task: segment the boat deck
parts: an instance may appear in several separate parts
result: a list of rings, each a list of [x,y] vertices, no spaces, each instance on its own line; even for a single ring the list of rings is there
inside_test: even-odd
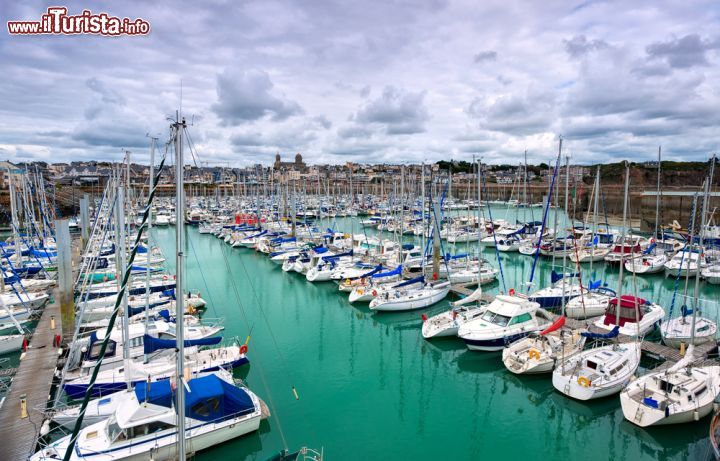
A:
[[[641,344],[642,351],[646,356],[656,360],[660,360],[665,362],[662,366],[670,366],[682,358],[679,350],[654,341],[643,340]],[[585,320],[566,319],[566,324],[572,328],[587,328],[590,332],[597,333],[607,333],[607,331],[596,327],[592,324],[588,326]],[[717,349],[717,343],[711,341],[695,347],[695,353],[700,357],[706,357],[713,351]],[[617,338],[619,342],[630,342],[635,340],[634,336],[620,334]]]
[[[37,436],[44,418],[36,409],[45,408],[49,400],[53,377],[58,361],[57,349],[53,347],[54,335],[60,333],[60,304],[54,300],[44,308],[38,324],[29,341],[29,348],[23,355],[2,408],[0,408],[0,438],[3,442],[0,460],[25,460],[35,451]],[[24,394],[27,402],[28,417],[21,419],[21,399]],[[55,317],[55,331],[51,327],[51,316]]]

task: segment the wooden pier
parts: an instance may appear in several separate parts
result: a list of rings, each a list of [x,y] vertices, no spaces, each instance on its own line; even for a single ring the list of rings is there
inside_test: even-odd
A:
[[[58,248],[58,286],[54,290],[51,300],[42,311],[37,326],[28,337],[28,350],[22,354],[20,362],[0,411],[0,440],[2,444],[0,451],[0,461],[16,461],[25,460],[35,453],[38,437],[44,420],[45,412],[51,402],[54,374],[59,365],[59,349],[55,347],[55,337],[62,338],[62,323],[61,308],[63,297],[63,283],[69,284],[70,288],[65,288],[65,300],[70,293],[70,311],[74,314],[71,282],[79,265],[80,239],[70,239],[67,220],[63,222],[56,221],[56,236]],[[73,268],[72,258],[76,261]]]
[[[469,283],[465,284],[452,284],[450,291],[457,296],[462,297],[460,298],[466,297],[473,293],[477,287],[477,283]],[[491,295],[486,293],[482,293],[481,298],[482,301],[490,302],[495,298]]]
[[[53,377],[58,361],[57,349],[53,345],[54,336],[60,333],[60,307],[58,302],[53,302],[45,307],[38,324],[30,340],[28,349],[23,355],[3,405],[0,409],[0,440],[4,441],[0,454],[0,461],[17,461],[24,460],[34,453],[38,434],[44,418],[36,409],[45,408],[49,401]],[[27,417],[21,418],[21,400],[24,396],[26,400]],[[54,316],[55,329],[50,328]]]

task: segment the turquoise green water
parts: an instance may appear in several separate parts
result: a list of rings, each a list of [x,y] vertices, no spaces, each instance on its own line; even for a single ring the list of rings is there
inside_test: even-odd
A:
[[[198,288],[210,304],[206,317],[225,317],[226,337],[251,335],[249,357],[252,364],[236,372],[270,405],[273,416],[263,423],[259,432],[200,453],[196,459],[264,459],[286,445],[294,450],[302,446],[323,447],[328,460],[409,459],[474,459],[493,457],[508,459],[710,459],[707,437],[708,419],[689,425],[642,430],[624,421],[617,397],[586,403],[572,401],[554,391],[549,376],[519,377],[505,371],[498,353],[469,352],[458,339],[425,342],[420,335],[420,312],[373,314],[365,304],[351,305],[333,283],[311,284],[297,273],[285,273],[263,255],[242,247],[233,249],[211,235],[199,235],[195,229],[187,229],[187,288]],[[528,276],[533,259],[516,254],[501,254],[507,287],[522,288]],[[669,306],[675,281],[658,276],[635,280],[639,294]],[[155,229],[156,240],[171,260],[174,249],[174,228]],[[595,277],[603,277],[615,289],[616,272],[600,264],[595,266]],[[539,288],[549,282],[550,262],[540,261],[537,280]],[[703,297],[717,297],[716,288],[702,286]],[[428,310],[433,313],[447,308],[447,300]],[[487,287],[489,293],[498,293],[499,281]],[[625,279],[626,292],[631,292],[633,279]],[[496,264],[494,253],[486,251],[485,257]],[[347,221],[341,229],[350,230]],[[299,400],[292,393],[295,385]]]

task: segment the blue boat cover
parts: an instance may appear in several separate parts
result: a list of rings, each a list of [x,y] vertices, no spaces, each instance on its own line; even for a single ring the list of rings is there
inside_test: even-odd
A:
[[[187,417],[202,421],[217,421],[233,416],[238,416],[255,411],[255,407],[251,398],[247,392],[221,379],[217,375],[211,374],[206,376],[192,379],[187,383],[190,390],[185,392],[185,413]],[[170,408],[174,401],[175,394],[169,379],[148,383],[143,381],[137,384],[134,390],[138,401],[150,403]]]
[[[602,282],[601,280],[596,280],[598,281],[590,281],[588,288],[590,291],[595,290],[601,286]]]
[[[186,415],[191,418],[202,421],[210,421],[219,420],[233,416],[237,416],[255,411],[255,407],[250,396],[243,390],[221,379],[217,375],[212,374],[200,378],[196,378],[188,382],[190,391],[185,393]]]
[[[402,272],[402,265],[398,265],[394,270],[387,272],[377,273],[373,275],[372,274],[372,278],[382,278],[401,274]]]
[[[145,334],[143,338],[143,342],[144,354],[149,354],[157,350],[164,349],[171,349],[176,347],[176,341],[173,339],[161,339]],[[184,341],[184,346],[187,347],[219,344],[222,339],[221,335],[220,336],[210,337]]]
[[[171,384],[169,379],[165,379],[149,383],[145,381],[139,382],[136,385],[134,389],[136,396],[139,402],[145,402],[170,408],[173,402]]]
[[[558,281],[563,279],[565,277],[578,277],[580,273],[576,273],[562,274],[558,273],[553,270],[551,273],[551,283],[554,283]]]
[[[349,256],[353,256],[353,250],[351,250],[348,252],[337,254],[324,258],[323,259],[327,261],[330,260],[337,259],[341,257]]]
[[[423,283],[424,281],[424,275],[422,275],[415,278],[405,281],[394,286],[393,287],[393,288],[397,288],[410,285],[417,283]]]
[[[692,314],[693,313],[693,309],[689,308],[688,306],[684,304],[681,308],[681,315],[684,317]]]
[[[656,248],[657,244],[658,243],[654,242],[650,244],[643,253],[644,254],[646,255],[649,254]]]
[[[610,339],[618,336],[619,332],[619,326],[616,325],[610,332],[604,334],[598,333],[586,332],[580,333],[584,337],[594,339]]]

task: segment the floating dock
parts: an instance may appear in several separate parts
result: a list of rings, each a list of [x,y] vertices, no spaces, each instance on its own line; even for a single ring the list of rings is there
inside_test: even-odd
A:
[[[53,346],[55,334],[60,334],[60,305],[56,298],[44,308],[38,324],[31,336],[28,349],[22,356],[18,368],[0,411],[0,438],[3,442],[0,452],[0,460],[16,461],[25,460],[35,452],[37,439],[44,417],[37,409],[45,409],[49,401],[53,378],[58,362],[58,349]],[[23,418],[21,404],[23,398],[25,399],[27,416]],[[55,330],[51,325],[54,316]]]

